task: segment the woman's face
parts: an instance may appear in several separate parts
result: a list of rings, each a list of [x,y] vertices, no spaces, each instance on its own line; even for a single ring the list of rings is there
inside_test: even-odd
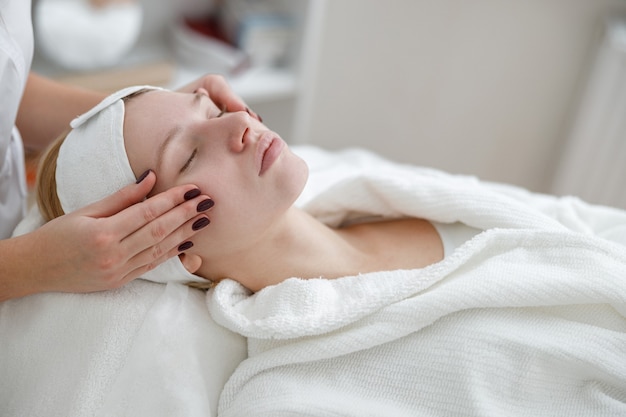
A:
[[[245,112],[223,113],[209,98],[205,90],[201,89],[195,94],[162,91],[152,91],[138,95],[125,103],[124,133],[126,150],[135,175],[152,168],[157,173],[157,182],[152,192],[157,193],[179,184],[194,184],[216,202],[210,213],[211,225],[200,232],[193,240],[197,247],[201,238],[203,251],[215,256],[252,249],[256,243],[293,203],[302,191],[308,175],[308,168],[304,162],[292,153],[280,137]]]

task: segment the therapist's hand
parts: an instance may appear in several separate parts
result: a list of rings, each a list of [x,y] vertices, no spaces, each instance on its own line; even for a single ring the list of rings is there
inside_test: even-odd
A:
[[[203,87],[208,93],[210,99],[221,109],[228,112],[246,111],[253,117],[262,122],[261,117],[251,110],[249,108],[242,99],[235,94],[223,76],[214,74],[208,74],[176,90],[181,92],[192,93]]]
[[[32,253],[36,255],[28,269],[38,275],[31,276],[36,286],[35,292],[59,291],[66,292],[89,292],[117,288],[185,249],[181,244],[191,241],[192,236],[209,223],[206,213],[213,203],[193,185],[178,186],[142,201],[155,184],[156,176],[152,171],[139,184],[133,184],[98,202],[50,221],[33,233]]]

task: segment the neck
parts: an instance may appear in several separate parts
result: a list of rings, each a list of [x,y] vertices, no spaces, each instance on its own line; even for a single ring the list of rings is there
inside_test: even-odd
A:
[[[286,214],[279,225],[257,241],[249,248],[231,256],[215,260],[206,261],[198,272],[203,276],[216,279],[230,278],[240,282],[251,290],[256,291],[266,286],[278,283],[290,277],[309,278],[335,278],[351,274],[367,261],[367,256],[357,247],[356,242],[340,229],[330,228],[300,209],[292,207]]]

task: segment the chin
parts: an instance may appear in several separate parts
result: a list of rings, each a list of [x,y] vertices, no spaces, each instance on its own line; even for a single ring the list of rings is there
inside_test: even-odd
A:
[[[309,173],[309,169],[307,164],[304,160],[287,149],[282,157],[279,165],[273,168],[279,168],[276,172],[274,187],[282,197],[279,199],[286,203],[293,204],[303,191],[308,179]]]
[[[293,161],[293,168],[290,170],[291,174],[290,178],[293,187],[297,192],[296,198],[301,194],[308,180],[309,172],[309,168],[307,163],[303,159],[298,156],[294,154],[289,150],[290,157]]]

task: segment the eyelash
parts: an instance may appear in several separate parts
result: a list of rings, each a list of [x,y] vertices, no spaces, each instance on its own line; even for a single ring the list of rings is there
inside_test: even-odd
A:
[[[196,157],[198,150],[199,149],[195,148],[192,153],[190,157],[181,169],[180,172],[181,173],[182,173],[187,170],[194,159]]]

